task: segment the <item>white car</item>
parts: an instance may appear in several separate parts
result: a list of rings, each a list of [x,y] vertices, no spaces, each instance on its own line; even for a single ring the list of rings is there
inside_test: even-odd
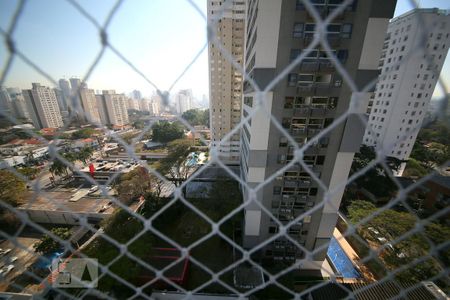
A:
[[[14,269],[16,267],[13,265],[9,265],[5,267],[0,270],[0,274],[4,276],[6,275]]]
[[[383,237],[377,237],[377,239],[380,243],[385,244],[387,241],[387,239]]]
[[[11,253],[11,249],[5,249],[7,250],[0,249],[0,255],[5,255],[9,253],[10,251]]]
[[[380,233],[380,232],[373,227],[368,227],[368,230],[377,235]]]
[[[18,260],[18,257],[17,256],[13,256],[11,257],[7,260],[11,263],[12,263]]]
[[[88,192],[91,193],[93,193],[97,191],[99,187],[97,186],[99,185],[95,185],[91,187]]]

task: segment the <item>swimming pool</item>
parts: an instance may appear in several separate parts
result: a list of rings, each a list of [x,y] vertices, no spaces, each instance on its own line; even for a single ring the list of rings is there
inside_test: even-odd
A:
[[[64,252],[61,250],[53,252],[40,256],[36,262],[35,261],[34,267],[38,269],[48,269],[51,265],[53,260],[59,258]]]
[[[337,273],[341,276],[345,278],[360,278],[361,274],[357,271],[353,263],[345,253],[335,238],[331,238],[329,248],[328,247],[327,255]]]

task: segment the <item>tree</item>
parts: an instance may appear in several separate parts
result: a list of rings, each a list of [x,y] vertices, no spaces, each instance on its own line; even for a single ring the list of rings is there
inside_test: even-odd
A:
[[[140,166],[127,173],[122,175],[117,186],[118,197],[124,204],[128,204],[132,201],[141,196],[143,196],[146,198],[154,195],[155,194],[159,193],[158,188],[160,184],[160,180],[155,176],[149,173],[147,169]]]
[[[26,185],[24,181],[11,172],[6,170],[0,170],[0,200],[12,206],[16,206],[22,202],[25,195],[26,189]],[[2,208],[0,206],[0,211]]]
[[[35,252],[39,252],[44,254],[49,253],[60,250],[63,246],[60,242],[54,239],[49,235],[45,234],[38,243],[34,245]],[[71,237],[70,230],[70,229],[65,227],[61,227],[59,228],[54,228],[50,231],[62,240],[67,240]]]
[[[176,140],[168,144],[168,155],[160,161],[157,166],[157,170],[162,174],[170,176],[176,186],[180,186],[182,182],[186,180],[188,176],[195,166],[186,161],[188,156],[192,151],[191,141],[184,139],[179,139],[181,140]]]
[[[184,130],[182,126],[177,122],[169,123],[171,122],[164,121],[161,121],[154,123],[152,127],[153,137],[153,141],[164,143],[167,143],[184,137]]]
[[[356,184],[360,187],[364,188],[376,196],[381,197],[389,197],[397,188],[395,184],[388,175],[382,165],[378,164],[368,170],[366,170],[364,174],[356,179]],[[362,144],[359,153],[356,153],[351,168],[351,174],[352,174],[364,168],[377,158],[374,148]],[[385,161],[387,165],[392,171],[396,171],[404,161],[391,157],[387,157]]]
[[[367,201],[361,200],[355,200],[357,201],[352,201],[348,208],[348,213],[350,221],[355,224],[357,223],[366,217],[373,212],[376,211],[376,206],[372,203]]]
[[[209,109],[205,110],[193,109],[191,109],[186,111],[182,114],[182,118],[186,120],[187,122],[193,126],[198,125],[203,125],[209,127]]]
[[[233,181],[227,178],[217,178],[208,193],[208,199],[202,202],[206,204],[205,207],[207,211],[207,214],[211,216],[214,221],[218,221],[225,216],[231,211],[240,205],[242,201],[242,196],[237,182],[233,180]]]
[[[93,150],[91,147],[83,147],[76,155],[77,159],[81,161],[86,165],[88,160],[92,157],[94,151]]]
[[[96,130],[91,128],[84,128],[77,131],[73,132],[71,138],[73,139],[77,139],[88,138],[94,135],[100,133]]]
[[[23,168],[19,168],[17,171],[30,180],[34,179],[39,172],[40,171],[36,168],[32,167],[21,167]]]

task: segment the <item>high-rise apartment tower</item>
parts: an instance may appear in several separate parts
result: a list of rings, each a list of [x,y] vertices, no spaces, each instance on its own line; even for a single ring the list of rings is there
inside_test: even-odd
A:
[[[390,22],[384,43],[382,57],[380,64],[381,74],[376,89],[366,131],[364,137],[363,144],[387,151],[387,155],[403,160],[408,159],[423,121],[450,46],[450,16],[448,11],[436,9],[416,9],[395,18]],[[401,175],[406,164],[403,163],[397,175]]]
[[[56,96],[55,91],[51,88],[42,86],[38,83],[32,83],[32,89],[22,91],[24,97],[27,104],[27,109],[34,126],[39,129],[46,128],[58,128],[63,126],[62,118],[58,102]]]
[[[241,177],[247,184],[243,186],[244,198],[248,200],[247,186],[254,187],[261,184],[295,158],[303,159],[309,170],[317,175],[325,186],[326,190],[321,189],[318,184],[302,166],[296,163],[257,191],[255,200],[248,205],[245,210],[244,247],[251,248],[261,243],[280,231],[278,224],[258,206],[257,201],[265,206],[284,226],[312,209],[315,205],[324,204],[315,211],[308,214],[285,229],[287,234],[310,251],[326,245],[332,236],[336,223],[343,189],[338,189],[329,194],[327,203],[323,204],[326,192],[347,181],[354,154],[359,148],[365,128],[358,115],[364,115],[370,93],[353,93],[337,70],[333,61],[339,61],[360,89],[378,77],[378,65],[389,20],[393,14],[396,1],[368,1],[357,1],[342,10],[326,28],[323,38],[327,40],[332,50],[332,60],[325,52],[322,46],[317,46],[281,80],[265,94],[263,100],[267,109],[290,134],[301,147],[348,110],[351,101],[365,102],[344,121],[334,125],[332,131],[316,141],[302,153],[295,154],[293,146],[262,110],[258,110],[241,132]],[[247,4],[245,71],[263,89],[310,45],[319,27],[301,0],[249,0]],[[283,235],[265,247],[260,255],[270,258],[293,262],[306,256]],[[243,115],[249,115],[258,105],[257,93],[247,80],[244,84]],[[345,1],[318,0],[310,1],[320,16],[324,19]],[[320,269],[326,254],[325,250],[316,252],[313,258],[302,265],[302,269]]]
[[[241,117],[242,85],[243,77],[240,71],[232,65],[226,55],[222,54],[219,47],[210,39],[208,44],[209,60],[210,104],[211,144],[214,148],[218,146],[219,155],[224,162],[237,164],[239,162],[240,140],[239,131],[227,140],[223,140],[228,133],[239,124]],[[214,32],[218,41],[223,49],[233,58],[236,64],[243,66],[243,60],[245,29],[245,1],[230,1],[208,0],[207,10],[208,20],[208,24]]]

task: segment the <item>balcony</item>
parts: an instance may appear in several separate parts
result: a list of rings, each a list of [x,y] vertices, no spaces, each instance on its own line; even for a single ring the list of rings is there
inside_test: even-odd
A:
[[[291,127],[290,132],[293,136],[302,136],[307,135],[307,131],[308,132],[306,128],[292,128]]]
[[[307,132],[308,137],[312,137],[320,133],[323,130],[320,128],[308,128],[308,134]]]
[[[290,187],[297,188],[298,186],[298,181],[294,180],[285,180],[284,182],[284,186],[286,187]]]
[[[303,180],[299,180],[298,183],[298,187],[310,187],[311,183],[311,180],[306,180],[307,179]]]
[[[299,108],[294,108],[293,112],[293,116],[296,117],[306,117],[310,115],[310,108],[306,107],[301,107]]]

